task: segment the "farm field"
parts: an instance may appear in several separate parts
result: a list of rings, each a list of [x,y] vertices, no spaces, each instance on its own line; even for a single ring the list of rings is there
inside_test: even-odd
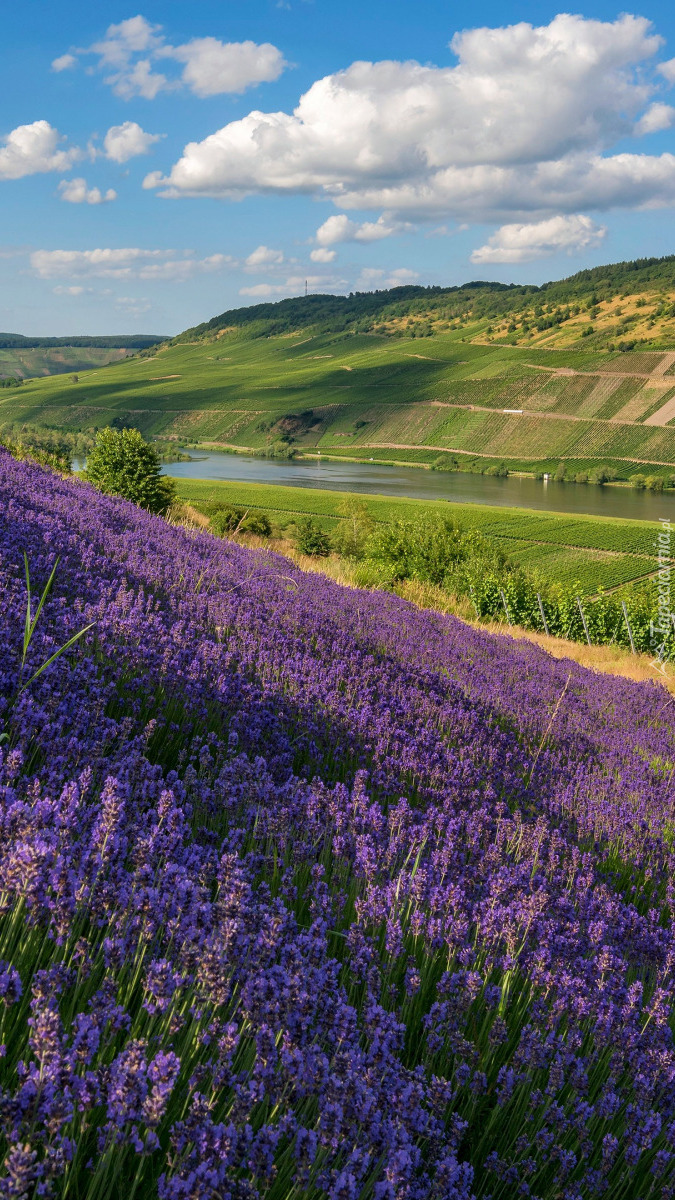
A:
[[[672,820],[675,710],[663,687],[594,673],[524,642],[490,634],[392,595],[340,587],[285,560],[172,524],[81,483],[15,460],[0,449],[0,785],[2,908],[0,915],[0,1086],[4,1108],[3,1181],[7,1195],[176,1200],[211,1195],[277,1199],[409,1196],[433,1200],[510,1200],[514,1190],[546,1200],[570,1196],[659,1199],[673,1189],[674,959]],[[574,519],[565,531],[578,542],[610,543],[602,522]],[[512,541],[546,530],[548,516],[513,511]],[[28,582],[36,604],[24,634]],[[319,498],[328,520],[332,496]]]
[[[274,520],[283,524],[298,515],[312,515],[328,529],[339,520],[339,505],[349,496],[364,503],[375,521],[414,520],[424,513],[451,514],[464,526],[494,537],[509,556],[551,581],[579,582],[583,591],[591,595],[601,587],[613,587],[657,571],[656,527],[649,522],[542,513],[521,509],[404,499],[253,483],[218,482],[180,478],[175,480],[180,499],[207,513],[214,503],[235,504],[266,512]]]

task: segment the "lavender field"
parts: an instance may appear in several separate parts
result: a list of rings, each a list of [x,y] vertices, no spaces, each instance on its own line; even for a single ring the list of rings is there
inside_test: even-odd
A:
[[[591,673],[529,645],[491,636],[388,595],[345,589],[276,557],[179,528],[81,484],[19,462],[0,454],[0,1197],[54,1196],[77,1200],[357,1200],[582,1200],[675,1197],[675,932],[674,831],[675,705],[664,689]],[[37,599],[56,563],[55,582],[22,662],[26,601],[25,554]],[[31,676],[69,639],[92,627],[31,683]]]

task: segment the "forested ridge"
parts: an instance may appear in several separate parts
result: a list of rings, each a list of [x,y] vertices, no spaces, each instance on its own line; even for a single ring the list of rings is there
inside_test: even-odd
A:
[[[438,321],[474,321],[504,317],[511,312],[515,318],[533,306],[575,306],[582,302],[591,310],[622,294],[675,289],[675,255],[658,258],[646,258],[587,269],[566,278],[537,285],[519,285],[477,280],[450,287],[409,285],[371,292],[354,292],[347,296],[317,294],[231,309],[178,335],[174,342],[207,340],[236,329],[251,338],[274,336],[304,328],[323,334],[337,333],[387,332],[406,336],[405,320],[428,318],[431,332]]]

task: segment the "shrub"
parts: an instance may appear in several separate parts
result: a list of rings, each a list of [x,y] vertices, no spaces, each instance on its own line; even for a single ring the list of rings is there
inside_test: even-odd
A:
[[[235,532],[240,526],[246,515],[245,510],[235,506],[222,506],[211,518],[210,525],[212,532],[221,537],[225,537]]]
[[[131,501],[153,513],[165,513],[175,498],[175,487],[172,480],[161,475],[160,460],[154,448],[147,444],[138,430],[105,428],[98,433],[94,446],[87,463],[85,478],[105,494],[115,495]]]
[[[309,556],[328,557],[330,550],[330,539],[328,535],[312,518],[308,517],[300,521],[297,526],[295,542],[299,552]]]
[[[243,518],[239,526],[240,532],[250,533],[262,537],[269,537],[272,532],[272,527],[269,518],[263,513],[253,513]]]
[[[502,570],[508,565],[506,558],[489,539],[475,531],[464,531],[452,518],[432,518],[425,521],[396,521],[379,530],[370,540],[369,553],[374,559],[388,568],[394,581],[413,579],[441,586],[450,586],[461,595],[468,587],[467,569]]]
[[[659,492],[663,491],[664,485],[664,479],[660,476],[650,475],[645,478],[645,488],[652,491]]]

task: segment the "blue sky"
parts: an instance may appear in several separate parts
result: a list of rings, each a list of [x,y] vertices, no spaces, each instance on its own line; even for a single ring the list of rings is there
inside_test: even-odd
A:
[[[311,291],[348,292],[405,283],[454,284],[474,278],[541,282],[602,262],[675,252],[675,12],[661,0],[624,13],[602,2],[568,13],[556,5],[478,3],[470,7],[420,0],[413,5],[397,0],[260,0],[126,5],[31,1],[3,11],[3,77],[0,129],[0,329],[33,334],[175,332],[234,306]]]

